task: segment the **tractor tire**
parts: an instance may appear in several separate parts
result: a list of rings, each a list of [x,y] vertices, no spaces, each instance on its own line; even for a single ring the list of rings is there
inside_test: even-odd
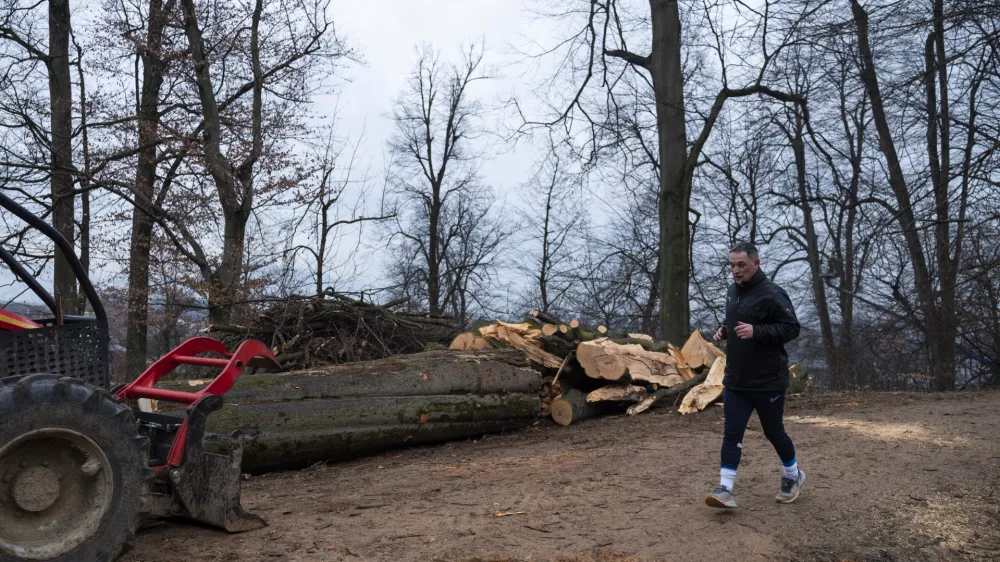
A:
[[[154,473],[148,466],[149,440],[139,435],[134,413],[105,391],[77,379],[48,374],[0,379],[0,562],[22,562],[30,560],[90,562],[111,562],[134,546],[136,529],[149,513],[149,487]]]

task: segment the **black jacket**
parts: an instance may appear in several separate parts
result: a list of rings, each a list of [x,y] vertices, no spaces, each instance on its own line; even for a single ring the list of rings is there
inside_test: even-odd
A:
[[[788,389],[789,384],[788,357],[783,345],[799,336],[800,326],[787,293],[767,278],[759,268],[752,278],[739,285],[733,283],[729,288],[727,297],[726,318],[723,334],[727,341],[727,364],[723,383],[725,387],[740,391],[771,391]],[[739,321],[753,326],[753,338],[748,340],[740,339],[736,334],[736,326]]]

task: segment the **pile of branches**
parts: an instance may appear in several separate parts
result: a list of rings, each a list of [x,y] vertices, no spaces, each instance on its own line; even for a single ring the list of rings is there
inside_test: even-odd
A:
[[[284,369],[308,368],[313,366],[373,360],[395,355],[421,352],[436,344],[447,345],[461,328],[454,318],[405,310],[407,299],[397,299],[380,305],[360,300],[328,290],[323,297],[293,296],[270,304],[247,325],[211,324],[204,331],[214,334],[231,348],[247,338],[254,338],[269,344]]]

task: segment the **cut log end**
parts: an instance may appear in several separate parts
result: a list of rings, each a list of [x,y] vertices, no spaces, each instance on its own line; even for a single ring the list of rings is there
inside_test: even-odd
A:
[[[695,370],[705,367],[711,366],[716,359],[724,355],[721,349],[704,339],[700,332],[695,330],[682,347],[681,352],[690,368]]]
[[[464,332],[455,337],[448,349],[466,351],[472,351],[490,349],[491,347],[488,341],[472,332]]]
[[[564,426],[570,425],[574,420],[573,409],[573,405],[565,399],[560,398],[554,401],[551,406],[551,418],[558,424]]]
[[[612,412],[614,405],[607,403],[588,403],[584,393],[575,389],[568,389],[561,397],[553,401],[550,412],[553,421],[562,426],[567,426],[575,422]]]

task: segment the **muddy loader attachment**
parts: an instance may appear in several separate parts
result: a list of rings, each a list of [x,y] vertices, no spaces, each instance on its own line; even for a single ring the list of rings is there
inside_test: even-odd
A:
[[[266,522],[258,516],[244,511],[240,497],[241,467],[243,452],[243,433],[237,430],[231,435],[227,454],[219,454],[206,451],[204,447],[205,428],[208,416],[222,407],[224,401],[220,396],[209,395],[202,398],[187,409],[187,441],[181,466],[169,470],[169,485],[177,502],[178,513],[171,513],[224,529],[230,532],[240,532],[258,529],[266,526]]]
[[[116,396],[123,400],[145,398],[189,405],[183,418],[152,412],[136,412],[140,433],[150,438],[150,465],[157,474],[151,492],[151,515],[158,517],[180,516],[225,529],[230,532],[242,532],[264,527],[267,523],[259,516],[247,513],[242,507],[240,493],[243,433],[235,430],[224,444],[225,453],[213,452],[205,449],[206,424],[209,416],[223,407],[223,394],[231,388],[243,370],[249,366],[278,368],[279,365],[268,347],[257,341],[245,341],[233,354],[218,340],[201,337],[186,341],[151,366],[133,382],[117,391]],[[211,383],[199,392],[185,392],[156,388],[155,383],[179,365],[221,366],[222,371]],[[203,357],[200,353],[212,353],[223,357]]]

